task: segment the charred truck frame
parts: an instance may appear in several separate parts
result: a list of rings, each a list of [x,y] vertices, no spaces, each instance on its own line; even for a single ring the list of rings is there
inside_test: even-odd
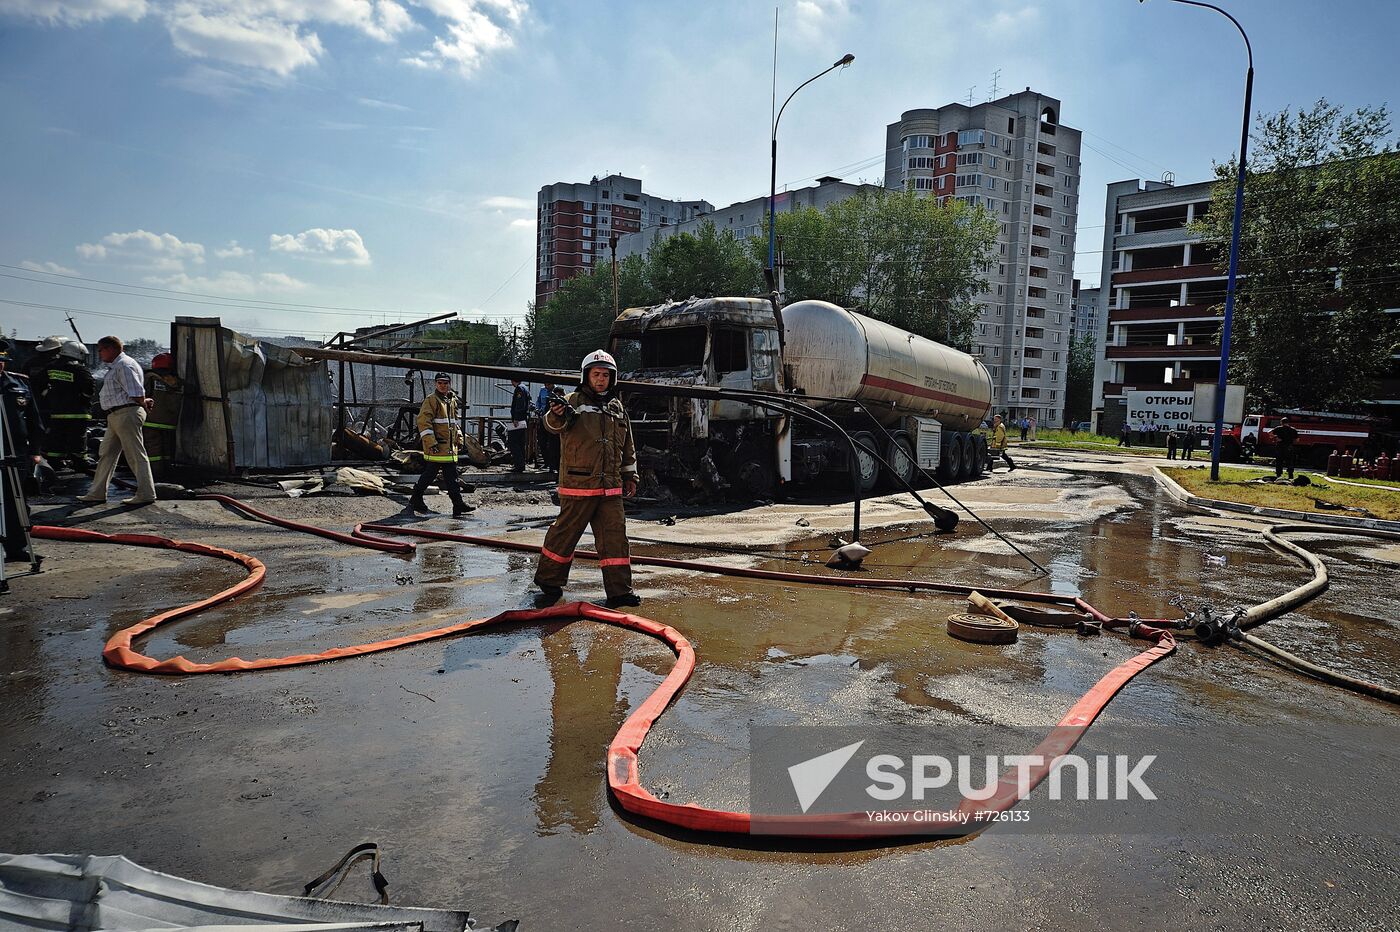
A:
[[[782,338],[771,302],[756,298],[694,298],[620,313],[613,325],[609,342],[623,378],[650,383],[781,393],[796,397],[834,419],[859,444],[881,452],[888,469],[862,451],[856,454],[860,490],[917,483],[920,466],[946,484],[980,476],[987,461],[986,437],[972,433],[991,412],[991,377],[980,360],[938,343],[823,301],[800,301],[781,309]],[[716,401],[648,394],[627,398],[641,468],[667,483],[765,497],[780,483],[817,481],[830,473],[849,477],[851,452],[845,440],[778,413],[739,401]]]

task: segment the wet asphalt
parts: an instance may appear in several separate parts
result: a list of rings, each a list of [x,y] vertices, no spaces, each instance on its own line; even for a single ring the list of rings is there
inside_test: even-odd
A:
[[[3,652],[0,851],[121,854],[152,868],[215,884],[291,895],[360,841],[378,841],[396,904],[468,907],[485,925],[517,917],[527,929],[1067,928],[1396,929],[1400,882],[1395,810],[1377,809],[1374,833],[1339,829],[1325,780],[1271,797],[1271,760],[1259,759],[1256,786],[1217,788],[1222,812],[1238,794],[1278,815],[1268,830],[1239,833],[1202,819],[1173,834],[985,832],[969,840],[874,847],[732,845],[632,819],[609,802],[603,752],[621,722],[671,668],[670,650],[641,634],[589,623],[514,626],[330,664],[233,676],[152,677],[104,668],[99,650],[109,634],[154,612],[232,584],[240,567],[167,551],[44,542],[45,573],[17,580],[0,605]],[[694,642],[700,660],[689,684],[653,730],[640,756],[645,786],[671,800],[747,809],[749,725],[1048,726],[1108,669],[1143,649],[1143,643],[1029,628],[1009,647],[969,645],[947,637],[942,622],[961,605],[953,597],[789,586],[659,570],[638,570],[643,615],[675,626]],[[928,537],[914,524],[872,529],[869,572],[1079,594],[1109,613],[1171,618],[1203,604],[1221,608],[1263,600],[1307,579],[1307,571],[1268,549],[1250,529],[1177,507],[1144,477],[1069,471],[1047,456],[1051,469],[1018,471],[1015,482],[1058,495],[1059,513],[1005,514],[994,523],[1052,571],[1047,580],[968,521],[952,536]],[[422,544],[411,557],[377,553],[238,519],[211,502],[173,502],[146,509],[51,514],[101,529],[136,529],[241,549],[270,567],[262,590],[161,630],[144,642],[145,653],[202,660],[288,654],[376,640],[530,604],[531,558],[450,544]],[[1292,747],[1329,738],[1363,760],[1400,725],[1400,710],[1318,683],[1238,651],[1187,644],[1130,683],[1099,722],[1175,729],[1214,752],[1211,731],[1243,725],[1280,730]],[[1380,682],[1400,683],[1400,635],[1395,592],[1400,547],[1319,537],[1308,541],[1334,574],[1330,592],[1258,633],[1309,658]],[[427,527],[496,534],[549,514],[547,499],[488,495],[471,519],[432,518]],[[268,499],[280,514],[343,528],[364,517],[393,517],[391,501]],[[746,560],[768,568],[820,572],[826,538],[772,546]],[[568,598],[601,599],[597,569],[579,563]],[[1125,503],[1106,512],[1074,506],[1112,485]],[[698,548],[635,543],[634,551],[712,559]],[[368,878],[355,876],[340,894],[371,900]],[[649,515],[632,522],[636,536],[665,535]]]

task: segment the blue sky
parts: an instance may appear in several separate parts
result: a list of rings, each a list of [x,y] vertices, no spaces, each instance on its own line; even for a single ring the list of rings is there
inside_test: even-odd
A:
[[[358,325],[456,310],[471,318],[520,319],[533,292],[534,203],[540,185],[617,171],[640,177],[650,192],[724,205],[767,190],[773,8],[772,3],[499,0],[0,0],[0,204],[0,326],[28,338],[65,329],[59,308],[70,308],[88,340],[105,332],[162,338],[175,314],[209,315],[251,332],[325,334]],[[976,1],[781,0],[778,81],[781,95],[850,50],[857,62],[805,89],[785,114],[780,137],[779,183],[803,184],[821,173],[880,181],[886,125],[907,109],[988,96],[996,68],[1002,93],[1029,86],[1063,100],[1061,121],[1085,131],[1078,270],[1087,285],[1098,280],[1104,185],[1173,170],[1179,182],[1199,180],[1237,147],[1244,65],[1241,41],[1223,17],[1163,0],[986,0]],[[1222,0],[1250,32],[1256,56],[1255,112],[1308,104],[1321,96],[1349,108],[1395,101],[1400,4],[1357,0]]]

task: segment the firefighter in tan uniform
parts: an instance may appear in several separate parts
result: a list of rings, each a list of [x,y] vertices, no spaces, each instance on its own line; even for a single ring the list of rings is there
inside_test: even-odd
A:
[[[459,517],[475,510],[462,499],[457,472],[457,459],[462,440],[459,422],[458,396],[451,390],[450,377],[441,371],[435,375],[435,391],[427,395],[422,402],[416,421],[422,445],[425,465],[415,485],[409,504],[413,512],[431,513],[422,497],[434,478],[440,476],[439,485],[452,501],[454,517]]]
[[[542,422],[546,430],[561,437],[558,487],[560,514],[547,532],[534,580],[543,594],[539,601],[550,605],[562,595],[577,544],[585,528],[591,528],[603,576],[607,607],[637,606],[642,600],[632,592],[630,553],[626,534],[623,498],[635,496],[637,485],[636,455],[627,412],[614,391],[618,367],[610,354],[600,350],[586,356],[582,364],[582,385],[564,401],[551,400]]]
[[[175,374],[173,358],[169,353],[159,353],[153,358],[144,380],[146,396],[154,401],[142,426],[142,436],[155,479],[164,480],[170,475],[176,450],[176,433],[183,397],[183,383]]]

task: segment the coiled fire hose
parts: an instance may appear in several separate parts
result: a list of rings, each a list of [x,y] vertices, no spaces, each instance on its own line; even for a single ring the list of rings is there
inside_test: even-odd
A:
[[[103,660],[113,667],[149,674],[230,673],[272,669],[337,660],[468,633],[491,625],[586,619],[635,630],[663,641],[676,653],[676,663],[654,692],[627,718],[608,748],[606,773],[610,791],[627,812],[698,831],[748,835],[754,818],[750,813],[662,801],[642,786],[638,753],[650,729],[692,675],[697,657],[691,644],[676,628],[646,618],[578,602],[541,609],[517,610],[377,642],[333,648],[319,653],[254,659],[230,658],[201,664],[180,656],[161,660],[142,654],[133,643],[158,627],[249,592],[265,581],[266,567],[252,556],[205,544],[143,534],[106,534],[85,529],[35,526],[34,537],[80,543],[103,543],[171,549],[233,561],[249,570],[245,579],[207,598],[153,615],[115,633],[103,649]],[[997,813],[1007,811],[1024,797],[1017,770],[1009,770],[997,783],[990,798],[965,799],[956,812],[967,814],[963,819],[949,819],[931,832],[928,825],[901,821],[873,822],[863,813],[766,817],[771,835],[773,826],[790,828],[793,836],[894,837],[905,835],[954,837],[978,832]],[[1175,649],[1173,634],[1165,628],[1135,622],[1133,635],[1153,642],[1153,646],[1112,669],[1078,700],[1034,750],[1044,762],[1032,770],[1024,789],[1027,794],[1051,771],[1057,758],[1069,752],[1117,692],[1137,674]],[[376,524],[356,528],[353,536],[271,516],[227,496],[209,496],[249,516],[273,520],[278,526],[382,550],[414,546],[372,536],[369,531],[475,544],[525,552],[538,552],[538,547],[524,543]],[[642,556],[633,563],[788,582],[886,589],[922,590],[968,594],[972,586],[923,580],[812,576]],[[1080,607],[1111,624],[1121,624],[1074,597],[1003,590],[982,590],[993,595]],[[581,559],[598,559],[594,553],[575,551]]]

